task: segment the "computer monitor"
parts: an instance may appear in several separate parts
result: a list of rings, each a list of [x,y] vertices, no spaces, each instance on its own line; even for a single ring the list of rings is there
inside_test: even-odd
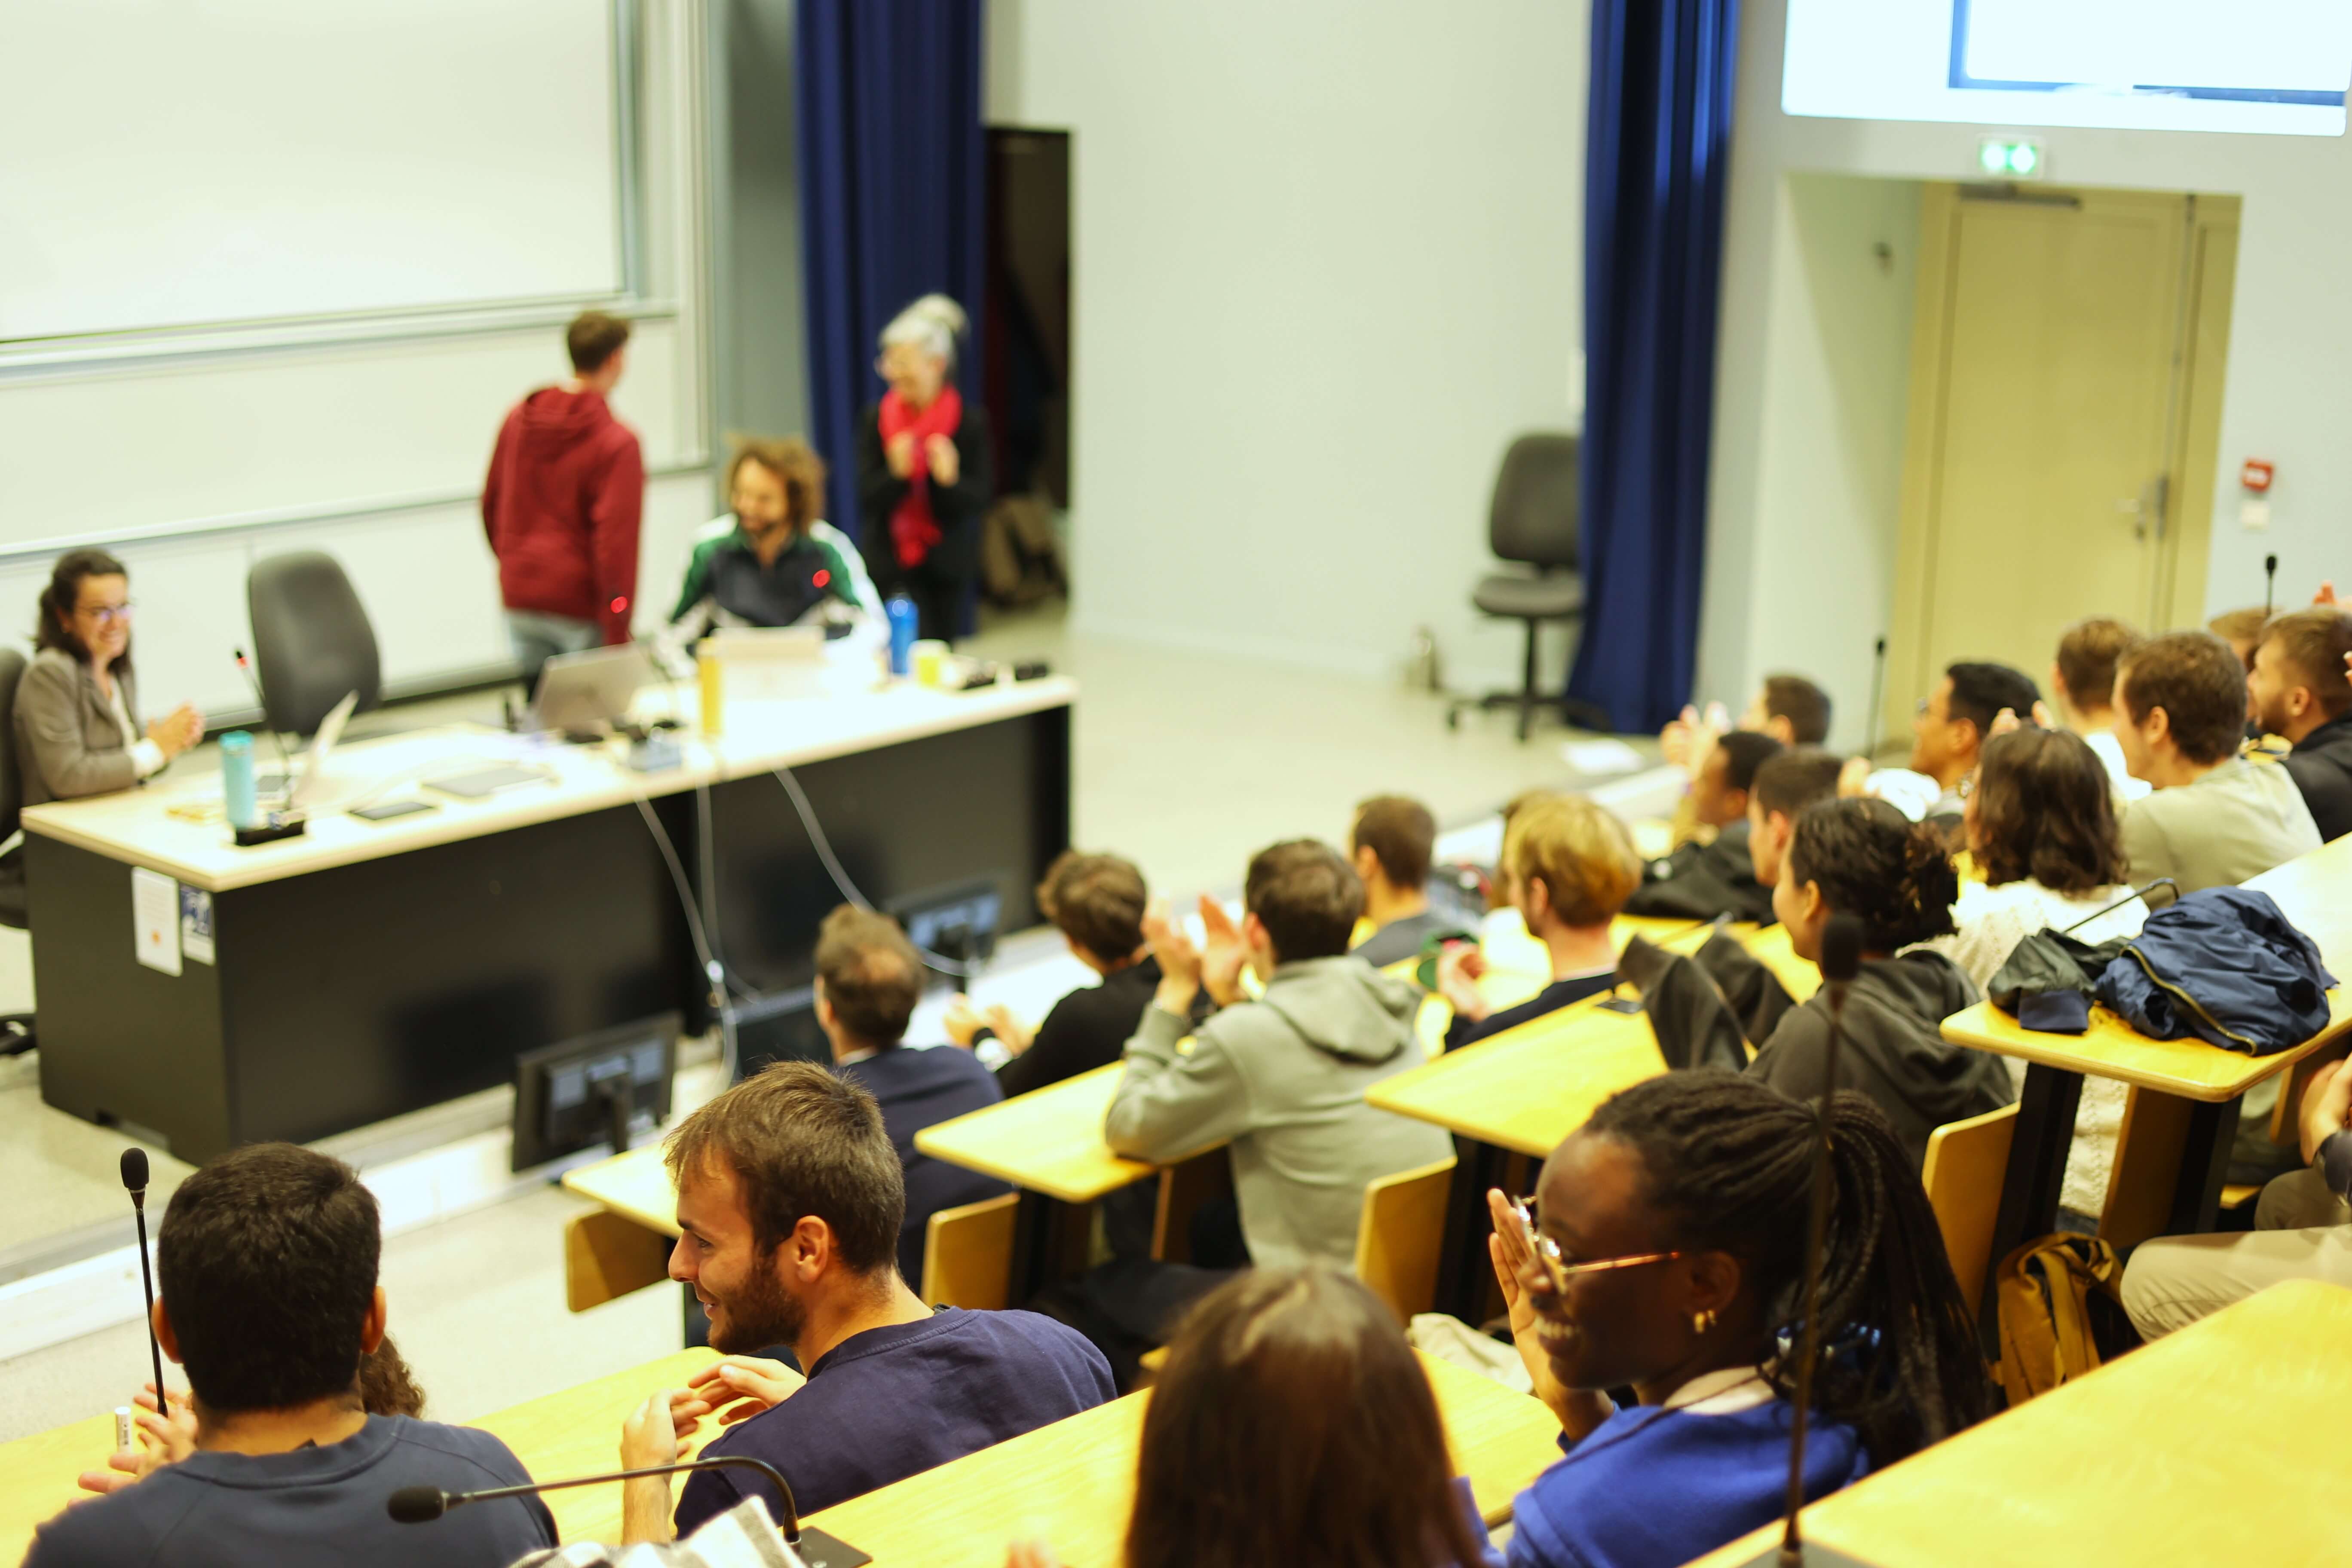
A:
[[[608,1143],[621,1152],[638,1125],[658,1126],[669,1115],[680,1018],[672,1012],[524,1053],[516,1058],[511,1170],[524,1171],[583,1149]]]
[[[1003,919],[1003,900],[998,878],[991,876],[928,889],[886,901],[883,911],[897,919],[916,948],[961,965],[982,963],[992,957]],[[945,974],[948,982],[965,978],[931,968],[934,978]]]

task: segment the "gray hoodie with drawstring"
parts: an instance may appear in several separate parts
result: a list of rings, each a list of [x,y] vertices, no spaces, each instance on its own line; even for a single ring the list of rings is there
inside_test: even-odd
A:
[[[1441,1128],[1371,1108],[1362,1099],[1367,1087],[1425,1060],[1413,1026],[1422,993],[1349,954],[1280,964],[1260,1000],[1224,1007],[1198,1026],[1190,1053],[1177,1051],[1188,1022],[1155,1005],[1148,1008],[1124,1053],[1125,1069],[1106,1118],[1105,1139],[1119,1153],[1163,1164],[1221,1142],[1229,1145],[1243,1232],[1254,1263],[1261,1267],[1296,1267],[1316,1260],[1351,1269],[1365,1187],[1370,1180],[1451,1157],[1452,1139]]]

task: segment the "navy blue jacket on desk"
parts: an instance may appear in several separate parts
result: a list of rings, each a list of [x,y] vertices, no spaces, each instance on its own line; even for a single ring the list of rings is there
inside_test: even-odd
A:
[[[1108,1402],[1116,1395],[1111,1371],[1102,1353],[1074,1330],[1038,1313],[941,1309],[929,1319],[856,1333],[817,1360],[805,1384],[768,1411],[728,1428],[704,1450],[705,1457],[738,1453],[766,1460],[784,1474],[803,1516]],[[782,1515],[768,1484],[754,1474],[732,1468],[693,1472],[681,1491],[674,1520],[680,1538],[749,1494],[767,1497],[772,1514]]]
[[[425,1563],[436,1568],[505,1568],[524,1554],[557,1544],[552,1517],[537,1495],[476,1503],[420,1525],[394,1522],[386,1513],[387,1498],[401,1488],[425,1485],[457,1492],[528,1484],[532,1479],[505,1444],[484,1431],[394,1416],[370,1416],[360,1432],[340,1443],[258,1457],[202,1450],[121,1491],[72,1508],[39,1528],[25,1563],[30,1568],[390,1568]]]
[[[968,1051],[950,1047],[922,1048],[896,1046],[841,1066],[839,1072],[874,1094],[905,1173],[907,1205],[898,1244],[899,1270],[910,1288],[919,1291],[928,1219],[938,1211],[1001,1195],[1012,1190],[1006,1183],[925,1155],[915,1148],[915,1134],[929,1126],[1000,1102],[1003,1097],[995,1076]]]

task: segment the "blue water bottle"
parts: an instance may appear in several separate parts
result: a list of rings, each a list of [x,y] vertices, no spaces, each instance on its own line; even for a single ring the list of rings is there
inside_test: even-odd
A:
[[[226,816],[234,828],[248,828],[259,826],[251,735],[243,731],[233,731],[224,735],[219,742]]]
[[[903,593],[891,595],[886,605],[889,633],[889,659],[891,675],[903,678],[911,671],[911,650],[918,631],[918,611],[910,598]]]

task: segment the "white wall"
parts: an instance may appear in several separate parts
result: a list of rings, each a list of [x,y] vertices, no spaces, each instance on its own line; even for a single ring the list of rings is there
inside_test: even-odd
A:
[[[477,495],[501,414],[522,393],[566,375],[561,329],[570,305],[441,318],[235,331],[121,345],[71,340],[0,358],[0,637],[30,632],[34,600],[51,556],[77,543],[116,547],[132,571],[142,704],[159,711],[184,698],[215,711],[253,707],[229,651],[248,640],[243,579],[252,559],[310,547],[336,553],[352,577],[378,633],[388,686],[405,689],[485,673],[508,658],[492,563],[478,523]],[[639,605],[664,612],[688,533],[711,514],[706,437],[698,4],[694,0],[648,0],[640,111],[645,132],[646,279],[628,373],[614,399],[617,414],[639,430],[650,471]]]
[[[1225,0],[1135,7],[1083,0],[992,0],[987,113],[992,121],[1074,132],[1073,608],[1081,629],[1353,671],[1393,670],[1416,625],[1436,629],[1454,685],[1517,679],[1517,626],[1479,626],[1466,595],[1486,569],[1486,507],[1499,454],[1516,432],[1569,426],[1579,344],[1586,20],[1584,5],[1517,0],[1437,11],[1407,0],[1300,0],[1276,6]]]
[[[1822,172],[1903,180],[1976,178],[1977,138],[1993,127],[1787,117],[1779,110],[1785,0],[1750,0],[1743,5],[1710,514],[1711,563],[1702,644],[1702,689],[1734,692],[1808,638],[1811,617],[1786,616],[1767,574],[1742,569],[1775,558],[1819,567],[1832,576],[1820,596],[1858,622],[1883,610],[1895,519],[1889,504],[1884,535],[1858,542],[1850,519],[1822,521],[1773,476],[1792,462],[1814,469],[1823,487],[1868,495],[1901,446],[1899,424],[1864,420],[1844,428],[1776,405],[1775,396],[1822,354],[1805,291],[1787,279],[1805,208],[1782,190],[1790,175]],[[2262,600],[2262,556],[2279,553],[2282,600],[2296,599],[2321,576],[2352,574],[2352,442],[2346,439],[2347,372],[2352,372],[2352,304],[2340,283],[2345,256],[2352,253],[2352,140],[2326,137],[2038,129],[2055,183],[2243,195],[2244,199],[2215,493],[2183,500],[2213,509],[2207,582],[2208,612]],[[2270,531],[2249,534],[2237,522],[2236,473],[2243,457],[2270,457],[2280,465]],[[1867,686],[1834,688],[1846,711],[1859,718]],[[1858,626],[1839,634],[1864,643],[1875,633]],[[1889,364],[1889,343],[1869,355]]]

